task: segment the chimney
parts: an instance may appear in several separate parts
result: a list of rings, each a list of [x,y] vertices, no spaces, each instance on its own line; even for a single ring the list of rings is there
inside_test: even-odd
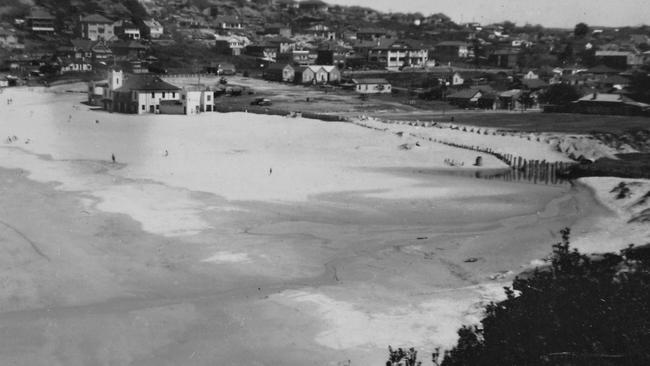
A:
[[[594,92],[592,98],[592,100],[596,100],[597,98],[598,93],[596,92]]]

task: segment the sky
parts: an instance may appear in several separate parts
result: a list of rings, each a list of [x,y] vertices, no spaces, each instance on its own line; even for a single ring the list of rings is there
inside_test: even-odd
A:
[[[400,0],[328,0],[329,3],[345,5],[358,5],[370,7],[381,11],[404,12],[420,12],[426,15],[433,13],[441,12],[451,17],[456,23],[477,22],[486,24],[508,20],[512,21],[519,25],[523,25],[527,23],[538,24],[548,27],[554,27],[573,28],[577,23],[584,22],[591,26],[634,26],[644,24],[650,24],[650,3],[646,0]]]

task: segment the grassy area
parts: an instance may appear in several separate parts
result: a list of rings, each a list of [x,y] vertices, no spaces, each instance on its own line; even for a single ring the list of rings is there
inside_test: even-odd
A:
[[[573,114],[535,113],[463,113],[451,112],[446,114],[448,118],[454,117],[455,122],[461,124],[467,124],[484,127],[509,129],[528,132],[586,133],[601,132],[618,134],[629,130],[650,129],[650,118],[637,116],[621,116],[599,115]]]

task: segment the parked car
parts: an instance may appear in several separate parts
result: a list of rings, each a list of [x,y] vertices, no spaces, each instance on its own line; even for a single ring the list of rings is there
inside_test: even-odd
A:
[[[264,106],[268,106],[272,105],[272,103],[269,99],[265,98],[256,98],[249,104],[253,105]]]

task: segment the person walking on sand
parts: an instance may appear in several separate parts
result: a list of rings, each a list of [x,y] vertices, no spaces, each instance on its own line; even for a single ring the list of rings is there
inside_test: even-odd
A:
[[[269,175],[271,175],[273,171],[271,167],[269,170]]]
[[[168,150],[166,150],[164,151],[164,155],[166,158],[169,154],[168,155]]]
[[[115,156],[113,153],[111,156],[113,164],[114,162],[115,164],[116,160]]]

